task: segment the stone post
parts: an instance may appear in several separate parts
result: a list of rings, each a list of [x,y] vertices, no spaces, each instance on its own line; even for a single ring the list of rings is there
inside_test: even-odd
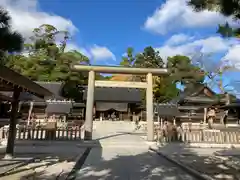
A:
[[[154,128],[153,111],[153,88],[152,77],[152,73],[148,73],[147,76],[147,83],[146,98],[146,102],[147,118],[147,140],[150,141],[154,141]]]
[[[85,127],[85,132],[84,139],[87,140],[92,140],[93,121],[93,115],[94,101],[94,97],[95,79],[95,72],[93,71],[89,71],[88,83],[87,98],[86,109],[85,120],[84,129]]]

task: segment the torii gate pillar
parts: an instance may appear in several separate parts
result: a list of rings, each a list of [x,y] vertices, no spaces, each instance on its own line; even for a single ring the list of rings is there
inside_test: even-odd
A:
[[[88,82],[87,97],[86,110],[86,114],[84,126],[85,131],[84,138],[86,140],[92,140],[93,122],[93,116],[94,98],[95,80],[95,72],[93,71],[89,71]]]
[[[153,116],[154,118],[153,113],[153,88],[152,77],[152,73],[148,73],[147,76],[147,82],[146,99],[146,103],[147,119],[147,140],[150,141],[154,141],[154,121]]]

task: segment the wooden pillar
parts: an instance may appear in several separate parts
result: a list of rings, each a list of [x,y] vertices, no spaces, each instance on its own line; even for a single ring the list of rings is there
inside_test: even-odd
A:
[[[127,112],[128,110],[127,115],[129,117],[127,117],[129,121],[132,121],[131,111],[129,102],[128,104],[128,108]]]
[[[175,127],[176,123],[176,118],[174,116],[173,120],[173,124]]]
[[[150,141],[154,141],[154,128],[153,111],[153,88],[152,77],[152,73],[148,73],[147,76],[147,84],[146,99],[147,115],[147,140]]]
[[[163,118],[160,118],[160,126],[162,130],[163,128]]]
[[[123,119],[123,112],[120,112],[119,115],[119,120],[122,121]]]
[[[100,121],[103,121],[103,114],[104,113],[100,112]]]
[[[8,159],[12,158],[14,154],[14,147],[16,135],[16,129],[18,108],[19,102],[19,98],[21,90],[20,88],[14,87],[13,97],[12,106],[10,117],[10,121],[8,137],[6,151],[5,158]]]
[[[85,117],[84,108],[82,108],[81,113],[82,118],[84,119]],[[81,118],[81,120],[82,120],[82,119]]]
[[[204,124],[206,124],[207,120],[207,108],[204,108]]]
[[[93,124],[93,120],[94,102],[94,97],[95,79],[95,72],[93,71],[89,71],[88,83],[87,98],[86,109],[84,129],[85,127],[85,140],[92,140],[92,134]]]
[[[31,117],[33,108],[33,101],[31,101],[30,104],[29,112],[28,113],[27,126],[31,125],[30,124]]]

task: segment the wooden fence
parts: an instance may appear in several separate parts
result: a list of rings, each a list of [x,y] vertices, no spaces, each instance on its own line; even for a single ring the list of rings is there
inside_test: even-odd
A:
[[[167,137],[160,134],[158,134],[158,138],[157,136],[158,141],[165,142],[169,142],[178,141],[186,143],[207,143],[212,144],[210,143],[219,144],[240,144],[240,131],[218,131],[204,130],[202,131],[185,131],[180,134],[177,134],[177,133],[173,136]]]
[[[23,128],[18,128],[16,134],[16,139],[19,140],[79,140],[83,139],[84,130],[82,128],[66,129],[49,130],[45,129],[35,128],[37,129]],[[8,129],[4,128],[1,128],[0,131],[0,139],[6,139],[8,135]]]
[[[237,132],[229,131],[194,131],[190,132],[183,132],[181,139],[184,142],[200,142],[209,143],[226,144],[240,144],[240,132],[236,131]]]

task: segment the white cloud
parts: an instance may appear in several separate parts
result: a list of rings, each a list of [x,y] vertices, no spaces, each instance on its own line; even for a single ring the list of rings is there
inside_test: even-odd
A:
[[[234,92],[239,94],[240,90],[239,87],[240,58],[239,54],[240,48],[239,42],[235,39],[225,39],[218,36],[213,37],[209,37],[204,39],[199,39],[192,42],[188,42],[184,44],[178,45],[170,45],[166,43],[162,47],[156,48],[160,53],[161,57],[166,61],[168,56],[169,57],[176,55],[195,56],[196,60],[198,58],[194,55],[206,55],[201,58],[203,64],[206,70],[211,72],[216,70],[222,64],[229,65],[233,65],[234,67],[223,74],[224,79],[223,82],[225,84],[229,84],[229,88],[234,90]],[[219,58],[219,61],[213,61],[214,55]],[[207,56],[210,55],[210,58]]]
[[[79,30],[75,27],[71,20],[65,18],[54,14],[41,11],[38,5],[38,0],[0,0],[0,6],[7,10],[12,19],[12,29],[16,30],[22,34],[26,38],[31,36],[33,29],[43,24],[51,24],[59,30],[68,30],[72,36]],[[71,42],[67,44],[66,51],[76,50],[82,53],[91,59],[92,57],[96,60],[111,59],[116,60],[115,56],[107,47],[103,47],[95,45],[91,48],[87,49],[83,47],[79,47],[76,43]]]
[[[160,53],[163,59],[166,60],[170,55],[170,57],[176,55],[183,55],[190,56],[194,55],[198,52],[201,52],[207,54],[212,54],[224,52],[229,50],[234,42],[229,40],[224,39],[218,36],[212,36],[214,37],[210,37],[203,39],[199,39],[194,41],[179,45],[169,45],[167,44],[161,47],[156,48]]]
[[[165,34],[169,32],[170,31],[178,30],[181,28],[195,28],[214,27],[219,24],[224,22],[225,24],[226,20],[232,21],[232,19],[224,17],[224,16],[216,12],[211,12],[206,10],[201,12],[194,12],[193,9],[186,4],[187,0],[168,0],[157,9],[156,10],[152,15],[153,16],[149,16],[145,22],[144,26],[146,30],[160,34]]]
[[[71,20],[62,17],[57,15],[45,12],[39,10],[38,5],[38,1],[36,0],[1,0],[0,2],[0,6],[4,7],[9,13],[12,18],[12,25],[13,29],[19,31],[23,36],[28,37],[31,33],[34,28],[38,27],[43,24],[50,24],[54,26],[59,30],[67,30],[72,34],[74,34],[77,30],[77,29],[73,24]]]
[[[180,44],[193,40],[194,38],[193,36],[189,36],[185,34],[181,33],[180,34],[176,34],[172,36],[171,35],[171,39],[170,37],[165,44],[168,45],[176,45]]]
[[[240,54],[239,56],[240,49],[240,45],[236,45],[234,46],[230,49],[229,50],[226,55],[227,56],[223,57],[223,59],[231,62],[236,68],[240,69]]]
[[[103,63],[112,63],[107,60],[114,60],[115,62],[116,58],[115,55],[106,47],[95,45],[89,48],[80,47],[75,44],[71,43],[69,43],[66,47],[66,51],[76,50],[80,52],[89,58],[92,62],[92,63],[96,63],[96,61],[101,61],[101,65]]]
[[[65,51],[70,51],[75,50],[80,52],[84,55],[88,57],[90,59],[92,57],[90,53],[84,48],[83,47],[79,47],[79,46],[73,43],[69,43],[69,45],[68,43],[65,49]]]
[[[111,59],[115,61],[116,59],[115,55],[107,48],[108,47],[95,45],[94,46],[89,49],[91,50],[89,50],[94,60],[104,60]]]

